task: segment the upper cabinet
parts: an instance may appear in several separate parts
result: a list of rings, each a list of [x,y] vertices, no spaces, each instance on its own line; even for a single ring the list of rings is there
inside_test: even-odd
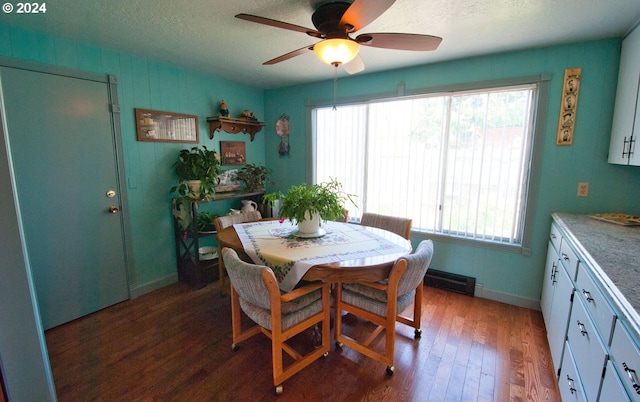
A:
[[[640,148],[636,148],[636,144],[640,138],[640,104],[639,100],[640,90],[640,27],[636,27],[623,41],[613,121],[608,163],[640,166]]]

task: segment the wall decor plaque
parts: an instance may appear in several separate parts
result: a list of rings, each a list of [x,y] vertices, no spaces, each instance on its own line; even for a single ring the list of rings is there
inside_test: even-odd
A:
[[[569,69],[565,69],[560,110],[558,129],[556,141],[556,145],[571,145],[573,140],[575,120],[580,86],[581,72],[581,68],[573,68]]]

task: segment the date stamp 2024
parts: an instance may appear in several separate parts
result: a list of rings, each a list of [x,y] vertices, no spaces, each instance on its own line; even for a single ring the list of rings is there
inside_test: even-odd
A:
[[[14,4],[9,2],[7,2],[2,5],[2,11],[6,14],[14,13],[17,14],[43,14],[47,12],[46,2],[44,3],[33,2],[27,3],[19,2]]]

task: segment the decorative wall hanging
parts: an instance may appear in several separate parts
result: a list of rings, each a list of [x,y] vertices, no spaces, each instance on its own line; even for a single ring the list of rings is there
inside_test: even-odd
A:
[[[290,132],[290,126],[289,115],[283,114],[277,119],[275,127],[277,135],[282,139],[279,145],[278,150],[279,155],[284,156],[289,155],[290,148],[288,139]]]
[[[237,141],[221,141],[220,143],[221,165],[242,165],[246,163],[246,153],[245,142]]]
[[[581,68],[565,69],[563,85],[561,105],[556,143],[558,145],[571,145],[573,138],[576,113],[580,86],[581,72]]]
[[[135,113],[137,136],[137,141],[168,142],[199,143],[198,124],[198,117],[194,115],[135,108]]]

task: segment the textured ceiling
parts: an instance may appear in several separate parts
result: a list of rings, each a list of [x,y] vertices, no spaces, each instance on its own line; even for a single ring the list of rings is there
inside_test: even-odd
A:
[[[47,3],[46,14],[0,13],[0,21],[116,50],[166,61],[192,69],[213,74],[261,88],[272,88],[333,78],[333,68],[320,62],[311,52],[272,66],[263,66],[262,62],[313,43],[317,40],[304,34],[234,19],[235,14],[248,13],[312,28],[311,15],[318,1],[273,0],[55,0]],[[439,48],[432,52],[400,51],[362,47],[360,54],[367,68],[361,74],[486,54],[582,41],[624,36],[640,19],[640,0],[398,0],[382,16],[356,33],[379,32],[398,32],[437,35],[444,38]],[[347,74],[340,69],[340,76]]]

